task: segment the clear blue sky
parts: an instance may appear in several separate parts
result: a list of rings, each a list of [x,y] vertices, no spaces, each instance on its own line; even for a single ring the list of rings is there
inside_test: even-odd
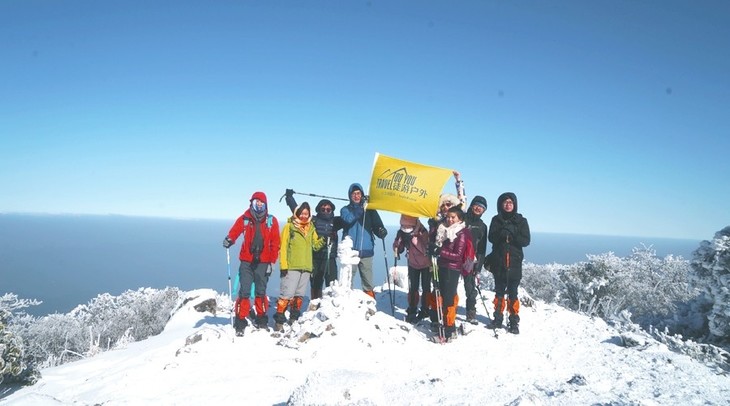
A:
[[[0,10],[0,213],[47,213],[112,214],[232,220],[243,212],[253,191],[266,191],[273,214],[287,216],[286,206],[277,200],[288,186],[299,192],[345,197],[350,182],[368,183],[375,153],[462,171],[469,197],[479,193],[489,200],[487,219],[494,214],[497,195],[513,190],[533,231],[709,239],[730,221],[730,1],[393,1],[100,1],[2,0]],[[395,223],[398,215],[385,215],[386,222]]]

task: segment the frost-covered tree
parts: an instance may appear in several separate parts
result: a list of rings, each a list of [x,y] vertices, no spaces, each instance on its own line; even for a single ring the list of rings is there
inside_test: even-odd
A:
[[[67,314],[53,314],[38,318],[18,318],[12,328],[24,339],[26,351],[26,360],[41,367],[49,367],[95,355],[101,352],[123,346],[130,342],[143,339],[161,332],[169,319],[173,310],[177,308],[182,296],[178,288],[167,288],[163,290],[145,288],[135,291],[127,291],[118,296],[113,296],[107,293],[99,295],[86,304],[78,306]]]
[[[33,370],[29,371],[25,361],[25,350],[22,338],[8,327],[18,315],[18,311],[33,305],[37,305],[41,302],[35,300],[23,299],[19,299],[16,294],[7,293],[0,297],[0,384],[7,380],[23,380],[18,378],[23,374],[30,378],[27,383],[34,383],[37,378],[37,371]]]
[[[727,342],[730,338],[730,225],[716,233],[712,241],[702,241],[699,248],[694,251],[691,265],[693,272],[691,278],[691,283],[698,288],[709,305],[709,309],[706,314],[709,332],[712,339]]]
[[[676,323],[676,313],[679,307],[696,294],[689,289],[688,278],[689,268],[688,261],[671,255],[664,258],[658,258],[655,251],[649,247],[635,248],[631,256],[624,258],[618,257],[611,252],[597,255],[587,255],[588,261],[569,265],[542,265],[527,264],[523,269],[524,286],[536,298],[560,304],[568,308],[608,319],[623,317],[626,311],[634,321],[645,327],[652,326],[669,327]]]

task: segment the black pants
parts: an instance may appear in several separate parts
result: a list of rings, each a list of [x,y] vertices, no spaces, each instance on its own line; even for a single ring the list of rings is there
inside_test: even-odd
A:
[[[313,257],[313,272],[310,282],[312,290],[322,290],[324,283],[324,287],[328,287],[333,281],[337,280],[337,267],[335,257],[331,256],[328,260],[326,257],[322,258]]]
[[[506,271],[502,272],[498,272],[494,273],[495,287],[495,296],[501,298],[507,293],[509,299],[518,299],[518,289],[521,279],[521,273]]]
[[[428,294],[431,288],[431,272],[429,267],[419,269],[408,266],[408,273],[409,282],[408,305],[409,309],[418,307],[419,289],[421,290],[420,298],[421,308],[424,309],[428,309]]]
[[[478,293],[476,283],[477,283],[475,273],[470,273],[463,277],[464,281],[464,285],[466,297],[466,311],[476,311],[476,298]]]

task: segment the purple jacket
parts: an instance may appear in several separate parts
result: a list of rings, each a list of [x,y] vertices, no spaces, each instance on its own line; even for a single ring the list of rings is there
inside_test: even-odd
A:
[[[455,241],[445,240],[441,248],[437,263],[439,267],[460,272],[463,264],[463,258],[467,243],[466,239],[471,237],[468,228],[464,228],[457,233]]]

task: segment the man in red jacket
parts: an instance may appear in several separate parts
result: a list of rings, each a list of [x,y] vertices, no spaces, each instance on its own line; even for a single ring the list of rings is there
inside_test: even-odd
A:
[[[268,318],[267,313],[269,302],[266,293],[266,289],[272,266],[277,260],[280,247],[280,234],[278,220],[272,215],[268,214],[266,194],[259,191],[253,194],[250,200],[250,207],[234,223],[223,242],[223,247],[228,248],[233,245],[238,237],[243,234],[243,239],[239,256],[240,261],[239,274],[240,285],[236,305],[236,318],[234,325],[237,335],[243,335],[244,329],[248,324],[246,317],[251,310],[250,296],[251,284],[255,283],[255,294],[254,307],[256,316],[254,321],[255,327],[268,329]]]

